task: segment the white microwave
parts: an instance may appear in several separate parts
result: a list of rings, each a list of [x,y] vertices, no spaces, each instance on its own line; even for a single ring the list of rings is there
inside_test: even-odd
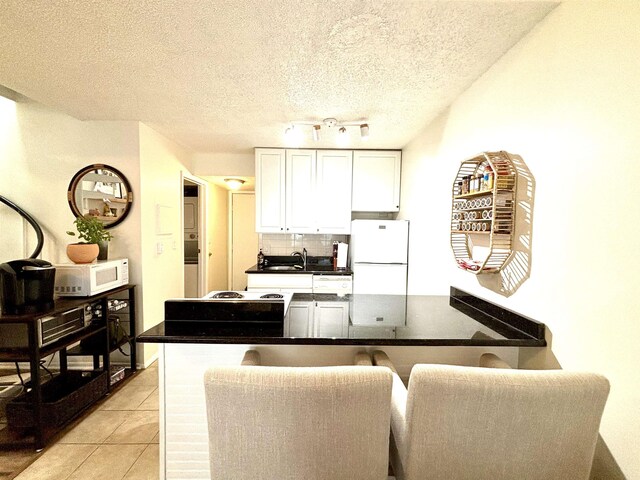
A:
[[[84,264],[59,264],[55,265],[55,284],[54,293],[60,296],[86,297],[98,294],[129,283],[128,259],[115,259],[111,260],[98,261],[94,263]]]

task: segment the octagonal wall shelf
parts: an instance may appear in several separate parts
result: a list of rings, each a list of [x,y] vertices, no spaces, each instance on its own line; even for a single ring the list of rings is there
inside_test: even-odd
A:
[[[515,212],[517,180],[518,174],[514,164],[512,155],[504,151],[485,152],[470,159],[462,161],[452,187],[451,230],[451,245],[458,267],[474,274],[499,273],[513,255],[513,234],[515,226]],[[482,251],[482,255],[476,254],[474,259],[474,250]],[[477,249],[473,247],[478,244],[483,247]]]

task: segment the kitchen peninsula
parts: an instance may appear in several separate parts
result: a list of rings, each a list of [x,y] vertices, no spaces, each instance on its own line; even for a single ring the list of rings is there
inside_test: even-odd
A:
[[[243,303],[243,308],[254,305],[257,320],[254,325],[243,319],[241,328],[234,328],[222,319],[208,321],[200,315],[202,305],[211,306],[206,299],[167,301],[173,306],[166,310],[165,321],[138,336],[138,343],[160,343],[160,418],[161,478],[169,480],[181,478],[209,478],[208,441],[203,382],[204,371],[211,365],[238,365],[246,349],[255,348],[262,354],[263,364],[301,366],[350,364],[356,352],[383,348],[392,358],[404,377],[415,363],[434,363],[475,364],[482,353],[495,351],[515,366],[519,347],[542,347],[546,345],[544,324],[507,310],[452,287],[450,296],[349,295],[345,297],[322,294],[295,294],[292,301],[307,300],[322,302],[349,302],[349,316],[339,336],[322,335],[323,328],[309,328],[306,337],[290,335],[284,300],[264,300]],[[267,322],[264,312],[279,312],[282,321]],[[235,300],[217,304],[229,309]],[[182,316],[177,302],[183,302]]]

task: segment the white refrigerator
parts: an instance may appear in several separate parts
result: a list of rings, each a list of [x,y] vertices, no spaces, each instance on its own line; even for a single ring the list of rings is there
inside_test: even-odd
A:
[[[353,220],[351,225],[350,254],[350,263],[353,274],[353,294],[374,294],[407,295],[407,273],[408,251],[409,221],[405,220]]]

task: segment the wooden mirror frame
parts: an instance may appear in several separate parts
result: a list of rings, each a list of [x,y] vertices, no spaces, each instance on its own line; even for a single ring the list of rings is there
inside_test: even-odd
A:
[[[102,214],[94,215],[102,221],[105,229],[109,229],[118,225],[127,217],[131,209],[133,198],[132,190],[128,181],[124,175],[114,167],[104,164],[94,164],[85,167],[76,173],[70,182],[67,193],[67,199],[70,207],[73,213],[76,217],[81,216],[91,215],[91,210],[100,210],[98,209],[89,209],[89,212],[83,212],[81,206],[77,206],[76,199],[77,190],[87,174],[101,174],[96,170],[106,170],[115,175],[114,178],[118,178],[120,182],[108,182],[121,184],[124,188],[123,196],[119,197],[102,192],[105,198],[109,198],[124,206],[120,214],[114,217],[108,216],[103,216]],[[111,222],[107,221],[106,218],[116,218]],[[94,199],[100,202],[100,195]],[[102,203],[112,211],[104,201]]]

